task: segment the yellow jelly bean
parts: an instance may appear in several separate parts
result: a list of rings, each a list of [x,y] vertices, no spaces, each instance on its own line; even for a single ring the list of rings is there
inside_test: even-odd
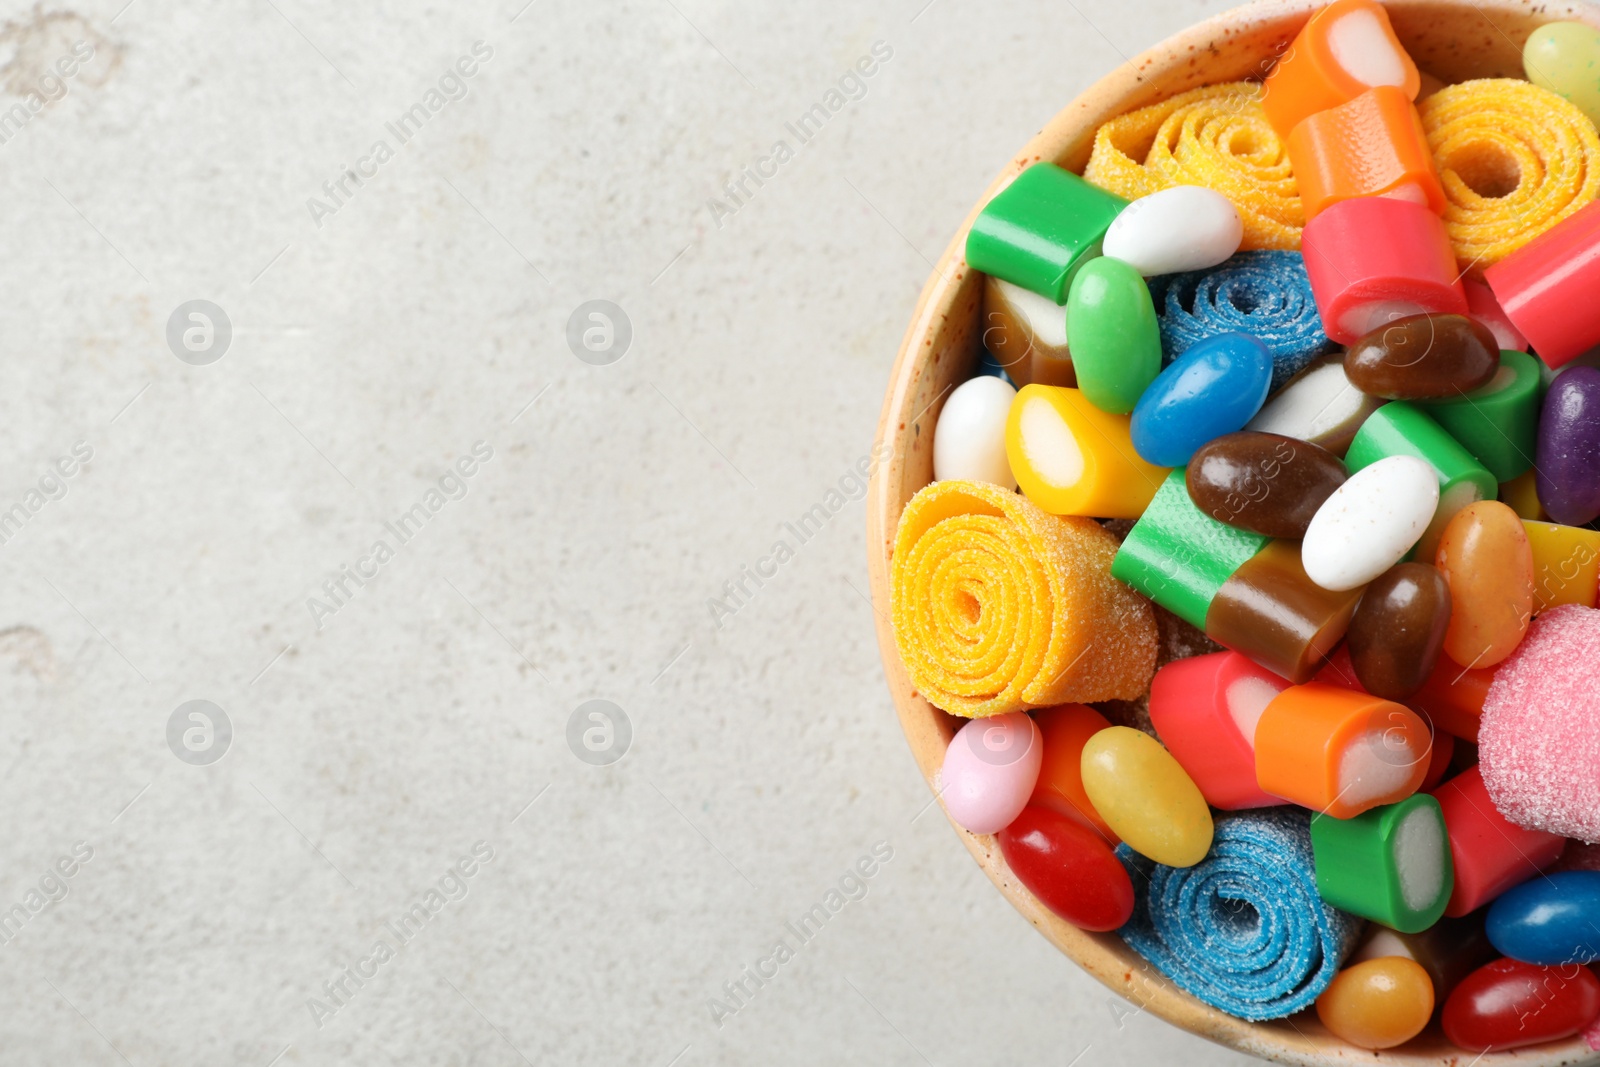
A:
[[[1260,103],[1260,86],[1251,82],[1235,82],[1192,90],[1113,119],[1099,128],[1084,176],[1091,183],[1131,200],[1177,185],[1204,186],[1216,190],[1234,204],[1243,222],[1242,250],[1299,249],[1305,216],[1285,144],[1269,123]]]
[[[1141,460],[1130,441],[1130,416],[1106,413],[1089,402],[1078,389],[1043,385],[1025,385],[1012,402],[1005,431],[1006,450],[1012,472],[1028,499],[1050,514],[1107,518],[1139,518],[1170,471]]]
[[[1497,501],[1480,501],[1463,508],[1445,526],[1434,561],[1450,587],[1451,613],[1443,650],[1455,663],[1468,668],[1491,667],[1508,657],[1526,634],[1534,604],[1534,562],[1529,540],[1522,521],[1510,507]]]
[[[1158,863],[1174,867],[1190,867],[1204,858],[1210,848],[1214,829],[1210,811],[1201,792],[1177,760],[1154,738],[1130,727],[1112,726],[1093,735],[1084,746],[1081,761],[1082,784],[1092,804],[1113,832],[1136,851]]]
[[[1541,612],[1562,604],[1576,604],[1594,608],[1600,586],[1600,531],[1524,519],[1523,524],[1533,554],[1535,612]]]
[[[1359,963],[1342,970],[1316,1001],[1316,1010],[1323,1023],[1334,1035],[1359,1048],[1376,1050],[1390,1048],[1410,1040],[1425,1028],[1432,1013],[1435,997],[1431,980],[1426,970],[1418,963],[1405,957],[1390,956]]]
[[[1540,521],[1547,520],[1548,516],[1538,498],[1536,483],[1536,470],[1530,469],[1511,481],[1501,483],[1499,487],[1498,499],[1510,506],[1523,519]]]
[[[1595,199],[1600,190],[1600,140],[1594,124],[1577,106],[1553,92],[1517,79],[1479,79],[1448,86],[1419,104],[1418,110],[1448,204],[1442,216],[1461,270],[1488,268]]]
[[[1562,95],[1581,110],[1593,121],[1600,125],[1600,80],[1596,76],[1596,68],[1600,61],[1600,31],[1586,24],[1577,22],[1553,22],[1540,27],[1529,36],[1523,51],[1525,72],[1532,83]]]

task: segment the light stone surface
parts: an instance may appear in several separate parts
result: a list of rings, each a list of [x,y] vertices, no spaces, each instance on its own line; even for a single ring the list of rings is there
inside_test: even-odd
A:
[[[24,105],[3,129],[5,418],[0,419],[0,511],[23,505],[0,548],[0,720],[3,742],[0,908],[22,907],[0,952],[0,1057],[9,1065],[677,1064],[1236,1063],[1245,1060],[1139,1014],[1057,954],[992,890],[929,799],[892,717],[866,601],[862,503],[849,499],[802,545],[784,526],[820,503],[868,452],[890,364],[931,261],[1009,154],[1089,82],[1225,0],[747,4],[698,0],[317,4],[302,0],[6,2],[0,32],[0,109]],[[881,39],[894,51],[864,87],[732,214],[707,206],[722,191]],[[720,1026],[710,1003],[755,963],[879,841],[893,857]],[[632,346],[610,366],[580,362],[566,344],[567,318],[588,300],[613,300],[631,321]],[[596,697],[626,710],[633,743],[620,763],[592,767],[568,750],[568,717]],[[166,739],[174,708],[212,700],[234,729],[226,755],[205,767],[180,761]],[[196,298],[224,309],[233,339],[217,361],[193,366],[168,350],[168,317]],[[478,42],[493,52],[406,144],[387,128]],[[783,537],[796,547],[747,604],[715,621],[707,604]],[[338,606],[321,586],[384,539],[394,553]],[[94,53],[36,114],[25,95],[81,39]],[[492,456],[433,514],[426,493],[480,440]],[[494,857],[428,909],[426,895],[479,840]],[[417,901],[427,918],[388,962],[362,963]],[[404,543],[384,525],[422,501],[427,521]],[[369,174],[336,204],[322,188],[357,166]],[[350,966],[373,975],[336,997],[324,989]],[[41,881],[66,897],[30,913]]]

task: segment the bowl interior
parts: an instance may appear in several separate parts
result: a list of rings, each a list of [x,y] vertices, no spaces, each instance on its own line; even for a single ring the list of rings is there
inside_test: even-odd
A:
[[[979,353],[982,277],[969,270],[961,254],[973,217],[1004,182],[1035,161],[1051,161],[1081,173],[1100,124],[1117,115],[1195,87],[1262,76],[1322,0],[1263,0],[1199,23],[1124,64],[1072,101],[1008,163],[974,207],[939,261],[922,292],[892,373],[877,436],[893,450],[874,474],[868,498],[868,555],[880,650],[901,725],[930,789],[950,738],[963,721],[935,709],[915,692],[898,657],[889,620],[888,565],[898,518],[907,500],[932,480],[932,433],[945,396],[973,373]],[[1251,1054],[1293,1064],[1371,1063],[1460,1065],[1472,1059],[1432,1028],[1402,1048],[1378,1054],[1352,1049],[1331,1036],[1310,1011],[1285,1020],[1253,1024],[1228,1016],[1182,993],[1113,934],[1087,934],[1055,917],[1013,879],[992,836],[970,834],[951,824],[988,876],[1019,911],[1068,956],[1135,1005],[1203,1037]],[[1393,0],[1386,4],[1398,35],[1422,70],[1447,83],[1483,77],[1522,77],[1521,46],[1534,28],[1557,19],[1583,21],[1600,28],[1600,6],[1590,3],[1544,3],[1533,0]],[[1600,1056],[1578,1039],[1481,1057],[1475,1062],[1556,1065],[1595,1061]]]

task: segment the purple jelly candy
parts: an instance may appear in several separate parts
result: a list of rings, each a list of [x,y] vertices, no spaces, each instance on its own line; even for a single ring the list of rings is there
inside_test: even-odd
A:
[[[1539,498],[1552,521],[1566,525],[1583,525],[1600,516],[1600,369],[1581,366],[1564,371],[1552,384],[1543,402],[1536,456],[1536,484]]]

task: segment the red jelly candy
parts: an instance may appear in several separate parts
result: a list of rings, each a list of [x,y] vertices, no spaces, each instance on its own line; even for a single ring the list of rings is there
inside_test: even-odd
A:
[[[1119,929],[1131,915],[1134,902],[1133,886],[1126,870],[1098,833],[1051,809],[1030,805],[997,836],[1005,860],[1022,885],[1058,916],[1087,931],[1102,932]]]
[[[1441,1022],[1448,1040],[1469,1051],[1505,1050],[1560,1039],[1580,1032],[1600,1014],[1600,980],[1585,967],[1575,964],[1560,966],[1540,966],[1502,958],[1476,970],[1457,985],[1445,1002]]]

